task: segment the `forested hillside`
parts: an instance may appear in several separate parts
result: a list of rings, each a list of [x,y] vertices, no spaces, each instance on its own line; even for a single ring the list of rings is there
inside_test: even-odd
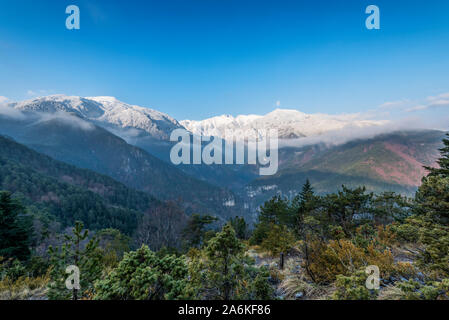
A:
[[[162,161],[140,148],[130,145],[124,140],[105,129],[69,114],[61,116],[31,113],[25,115],[20,119],[14,119],[0,116],[0,134],[11,136],[18,142],[55,159],[72,165],[81,168],[89,169],[98,173],[111,177],[127,186],[147,193],[159,199],[176,201],[188,214],[200,211],[223,217],[223,221],[243,210],[243,204],[241,200],[226,188],[211,185],[186,174],[170,163]],[[234,200],[234,206],[230,207],[223,204],[230,200]]]
[[[39,244],[32,241],[33,233],[39,231],[29,223],[29,215],[19,200],[8,192],[0,191],[0,299],[63,299],[132,300],[194,299],[198,300],[271,299],[400,300],[448,300],[449,294],[449,139],[445,139],[437,167],[426,167],[428,173],[412,199],[393,192],[371,193],[363,186],[353,188],[342,185],[337,192],[319,195],[307,179],[300,190],[292,199],[278,195],[263,204],[255,228],[251,229],[243,217],[234,217],[221,227],[212,226],[217,217],[194,214],[180,225],[184,215],[172,206],[161,207],[144,216],[135,233],[133,248],[130,244],[130,238],[111,228],[93,232],[85,229],[83,222],[77,221],[70,230],[64,231],[62,239],[52,245],[44,252],[38,250]],[[65,282],[67,265],[79,266],[82,277],[80,289],[67,289]],[[30,151],[22,147],[17,155],[27,156]],[[16,146],[14,142],[3,138],[3,145]],[[30,160],[38,170],[38,160]],[[21,176],[20,168],[15,172]]]
[[[107,176],[101,175],[89,170],[81,169],[55,160],[19,144],[8,138],[0,136],[0,189],[11,191],[16,197],[23,198],[25,205],[32,205],[54,217],[65,226],[73,225],[76,220],[82,220],[89,229],[100,229],[110,227],[116,228],[127,234],[132,234],[135,230],[142,213],[158,206],[162,203],[146,193],[131,189]]]

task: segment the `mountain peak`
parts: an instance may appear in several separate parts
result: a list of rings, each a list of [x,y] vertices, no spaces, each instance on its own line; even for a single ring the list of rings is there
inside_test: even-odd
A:
[[[385,124],[381,121],[361,120],[355,117],[345,117],[323,114],[307,114],[294,109],[285,109],[277,108],[272,111],[264,115],[241,115],[234,117],[225,115],[211,118],[200,121],[194,121],[186,120],[179,122],[188,130],[197,135],[225,137],[225,131],[232,131],[238,136],[251,135],[245,138],[257,138],[263,130],[274,129],[278,130],[279,137],[287,139],[303,137],[317,136],[329,131],[339,130],[349,126],[364,127],[375,126]]]
[[[86,120],[95,122],[97,124],[107,127],[115,126],[121,129],[138,129],[145,132],[154,138],[166,140],[174,129],[181,127],[177,121],[166,114],[158,111],[125,103],[120,101],[116,98],[111,96],[83,97],[59,94],[57,95],[46,96],[11,104],[11,106],[18,110],[51,113],[61,112],[74,113]]]

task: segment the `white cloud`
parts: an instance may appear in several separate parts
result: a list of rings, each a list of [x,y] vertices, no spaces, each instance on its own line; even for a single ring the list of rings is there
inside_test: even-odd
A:
[[[379,108],[382,109],[388,109],[402,107],[406,105],[410,102],[408,99],[402,99],[402,100],[386,102],[380,105]]]
[[[4,96],[0,96],[0,104],[6,103],[9,99],[8,98]]]
[[[288,147],[300,147],[322,143],[328,146],[339,145],[343,144],[356,139],[368,139],[373,138],[379,135],[391,133],[406,130],[424,130],[435,127],[435,124],[420,118],[409,118],[396,121],[386,122],[380,125],[363,127],[351,126],[347,126],[342,129],[329,131],[320,135],[295,139],[281,139],[279,142],[279,148]]]
[[[442,99],[449,99],[449,93],[442,93],[442,94],[435,96],[430,96],[426,99],[429,101],[432,101]]]
[[[447,107],[449,107],[449,93],[445,93],[435,96],[431,96],[427,97],[426,101],[415,106],[407,109],[404,111],[411,112],[412,112],[424,110],[436,108]]]
[[[2,105],[0,102],[0,116],[4,116],[15,119],[25,119],[25,117],[23,113],[19,110],[13,108],[5,104]]]
[[[59,111],[57,112],[52,114],[48,113],[41,113],[39,114],[40,118],[37,122],[45,122],[53,120],[56,120],[64,122],[64,123],[83,130],[92,130],[96,127],[91,123],[86,121],[74,115],[72,115],[63,111]]]

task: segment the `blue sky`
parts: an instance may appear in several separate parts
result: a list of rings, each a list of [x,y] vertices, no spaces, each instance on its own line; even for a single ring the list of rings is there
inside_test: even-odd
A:
[[[167,113],[178,119],[199,119],[222,114],[265,114],[278,106],[313,113],[319,112],[332,114],[362,112],[370,110],[389,110],[402,105],[396,112],[423,112],[441,115],[449,114],[449,55],[449,0],[407,1],[400,0],[290,1],[208,0],[109,1],[83,0],[12,1],[0,0],[0,95],[14,101],[41,95],[62,93],[72,95],[88,96],[109,95],[129,103],[151,107]],[[381,30],[365,29],[365,8],[371,4],[378,5],[381,13]],[[81,12],[81,30],[67,30],[65,8],[72,4],[78,5]]]

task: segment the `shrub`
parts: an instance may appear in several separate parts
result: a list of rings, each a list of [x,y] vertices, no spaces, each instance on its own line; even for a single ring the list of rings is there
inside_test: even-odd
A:
[[[366,288],[366,281],[368,276],[365,271],[361,269],[351,275],[347,276],[341,275],[337,275],[335,284],[336,290],[333,295],[332,298],[336,300],[369,300],[376,299],[377,295],[377,290],[370,290]]]

